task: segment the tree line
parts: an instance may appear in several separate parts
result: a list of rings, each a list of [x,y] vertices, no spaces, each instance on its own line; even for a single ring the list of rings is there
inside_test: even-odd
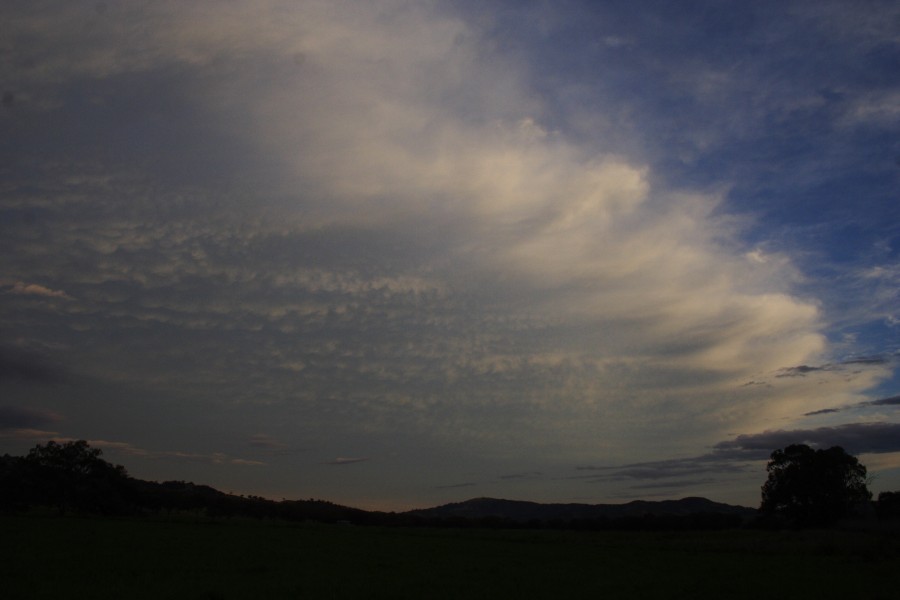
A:
[[[688,515],[647,515],[615,518],[577,519],[534,519],[524,522],[502,517],[424,517],[416,514],[369,511],[342,506],[322,500],[272,500],[261,497],[227,494],[208,486],[182,481],[151,482],[131,477],[123,466],[111,464],[102,458],[102,450],[81,440],[62,443],[52,441],[34,446],[26,456],[0,456],[0,512],[16,512],[42,507],[64,514],[81,514],[114,516],[188,513],[209,518],[243,517],[353,524],[500,528],[511,527],[601,530],[645,530],[724,529],[748,525],[738,514],[700,513]],[[774,451],[767,467],[768,478],[763,486],[759,516],[753,523],[762,526],[827,526],[842,518],[873,509],[880,519],[900,519],[900,492],[883,492],[873,504],[866,484],[866,468],[839,447],[816,451],[802,444]]]

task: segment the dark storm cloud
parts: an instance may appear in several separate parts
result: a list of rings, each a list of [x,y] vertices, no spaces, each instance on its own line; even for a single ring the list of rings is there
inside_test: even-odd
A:
[[[9,429],[18,429],[35,430],[44,428],[61,420],[60,415],[46,410],[25,407],[9,406],[0,406],[0,430]]]

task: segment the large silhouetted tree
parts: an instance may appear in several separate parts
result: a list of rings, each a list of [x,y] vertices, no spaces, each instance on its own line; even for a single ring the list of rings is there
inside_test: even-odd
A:
[[[848,454],[839,446],[815,450],[804,444],[796,444],[773,452],[767,466],[768,478],[762,489],[761,512],[772,515],[781,515],[802,526],[828,524],[850,514],[854,508],[870,499],[871,495],[866,486],[866,469],[855,457]]]
[[[126,510],[130,492],[130,481],[124,467],[112,464],[101,458],[102,453],[100,449],[90,447],[85,440],[61,443],[51,441],[46,444],[35,446],[24,459],[24,465],[28,468],[31,488],[30,493],[34,502],[56,506],[62,514],[68,509],[96,513],[114,513]]]

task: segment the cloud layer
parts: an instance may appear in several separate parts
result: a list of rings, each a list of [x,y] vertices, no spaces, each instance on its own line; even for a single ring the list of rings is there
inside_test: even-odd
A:
[[[816,288],[786,247],[761,238],[758,221],[734,205],[741,169],[716,167],[716,152],[731,152],[776,115],[805,110],[792,83],[760,89],[740,120],[722,117],[745,91],[739,72],[687,42],[694,25],[674,19],[666,33],[682,63],[664,65],[651,28],[614,12],[590,16],[620,30],[594,30],[583,61],[609,65],[589,83],[569,51],[580,25],[537,5],[502,14],[439,3],[270,2],[105,5],[102,11],[81,3],[14,4],[0,9],[9,30],[0,63],[5,92],[0,124],[9,135],[1,149],[7,166],[0,204],[5,224],[0,292],[4,328],[28,356],[53,355],[79,376],[67,395],[34,387],[49,372],[6,360],[18,403],[36,402],[70,418],[81,410],[85,437],[132,440],[136,447],[189,447],[193,427],[213,433],[197,456],[238,456],[248,446],[276,470],[367,461],[353,472],[379,472],[395,495],[407,489],[407,473],[424,469],[423,490],[510,472],[546,472],[603,458],[617,465],[671,455],[690,456],[735,432],[765,431],[803,416],[821,418],[870,401],[864,393],[891,377],[892,361],[849,362],[833,340],[833,302]],[[842,128],[895,122],[889,91],[848,88]],[[185,429],[160,427],[155,445],[127,414],[156,415],[163,408]],[[881,299],[860,313],[885,315],[896,288],[880,266]],[[885,38],[876,19],[846,29],[848,47],[859,48],[861,31]],[[833,9],[792,18],[827,29],[837,26]],[[743,63],[750,80],[772,84],[769,73]],[[319,474],[323,491],[343,489],[332,472]],[[677,134],[667,117],[695,125]],[[785,29],[761,30],[783,45]],[[349,497],[372,483],[360,475]],[[665,158],[654,138],[673,149]],[[652,83],[658,94],[634,93]]]

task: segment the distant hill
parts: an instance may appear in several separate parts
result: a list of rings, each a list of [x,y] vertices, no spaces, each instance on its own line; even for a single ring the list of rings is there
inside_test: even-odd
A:
[[[39,507],[55,509],[61,514],[133,515],[185,513],[212,518],[226,518],[235,516],[332,523],[452,527],[556,527],[592,529],[705,529],[737,527],[756,514],[754,509],[714,502],[704,498],[688,498],[660,502],[636,501],[623,504],[550,504],[489,498],[477,498],[462,502],[400,513],[361,510],[321,500],[272,500],[262,497],[227,494],[208,486],[182,481],[152,482],[129,477],[124,467],[111,464],[102,459],[100,449],[91,449],[85,440],[60,443],[52,442],[36,446],[26,457],[0,456],[0,512],[14,512]]]
[[[757,509],[715,502],[702,497],[690,497],[678,500],[654,501],[634,501],[622,504],[544,504],[532,502],[489,498],[476,498],[457,503],[453,503],[431,508],[410,511],[406,514],[429,519],[447,519],[451,518],[472,519],[497,518],[519,522],[560,520],[565,521],[588,519],[621,519],[631,517],[660,516],[673,516],[678,517],[705,514],[730,515],[740,517],[753,517]]]

